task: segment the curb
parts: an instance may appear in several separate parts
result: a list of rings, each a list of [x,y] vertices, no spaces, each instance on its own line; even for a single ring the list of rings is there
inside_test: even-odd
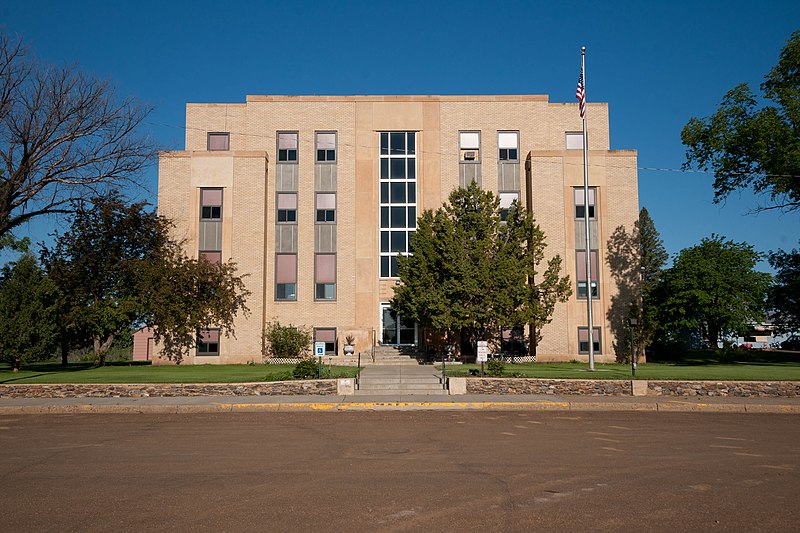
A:
[[[398,401],[376,402],[328,402],[262,403],[222,403],[159,405],[129,405],[121,404],[113,405],[91,404],[26,406],[0,406],[0,415],[39,414],[193,414],[224,413],[315,412],[380,411],[406,411],[429,410],[444,411],[459,410],[496,411],[563,411],[666,412],[761,413],[800,414],[800,404],[731,404],[678,401],[673,400],[661,402],[580,402],[558,401],[506,402],[498,401],[460,402],[410,402]]]

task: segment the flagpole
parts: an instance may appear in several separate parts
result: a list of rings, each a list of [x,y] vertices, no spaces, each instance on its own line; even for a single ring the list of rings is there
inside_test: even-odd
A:
[[[587,285],[587,328],[589,355],[589,370],[594,372],[595,368],[594,355],[593,334],[592,293],[592,284],[590,236],[589,207],[588,168],[588,154],[587,121],[584,107],[582,111],[583,141],[584,181],[583,185],[584,193],[585,249],[585,262]],[[585,106],[585,92],[586,88],[585,65],[585,56],[586,46],[581,47],[581,78],[583,85],[584,97],[580,105]]]

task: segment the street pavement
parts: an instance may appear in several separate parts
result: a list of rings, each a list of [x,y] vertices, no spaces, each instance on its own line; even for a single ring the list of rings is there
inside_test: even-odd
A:
[[[387,531],[796,531],[800,522],[800,425],[791,414],[701,413],[605,411],[537,411],[523,410],[276,412],[114,414],[0,415],[0,487],[4,502],[0,530],[13,532],[178,531]]]

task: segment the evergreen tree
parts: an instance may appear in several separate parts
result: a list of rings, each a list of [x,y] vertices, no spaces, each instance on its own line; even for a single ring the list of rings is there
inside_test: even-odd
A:
[[[57,346],[59,328],[57,322],[56,307],[57,289],[30,253],[24,253],[17,261],[4,266],[0,275],[0,359],[11,364],[14,371],[19,370],[22,364],[47,359],[52,356]]]

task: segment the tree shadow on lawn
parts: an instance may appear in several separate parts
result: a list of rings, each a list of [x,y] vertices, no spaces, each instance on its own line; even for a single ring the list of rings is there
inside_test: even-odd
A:
[[[756,366],[774,366],[778,367],[791,366],[800,366],[800,353],[769,351],[763,350],[741,351],[734,353],[721,353],[710,350],[689,351],[683,356],[674,360],[666,361],[655,361],[653,363],[678,366],[706,366],[729,365]]]
[[[91,370],[103,367],[95,367],[93,362],[81,362],[69,363],[67,367],[62,366],[60,362],[43,362],[23,365],[19,373],[13,373],[11,365],[5,364],[0,364],[0,384],[7,383],[44,376],[78,372]],[[150,361],[133,362],[127,361],[105,363],[108,366],[146,366],[150,364]]]

